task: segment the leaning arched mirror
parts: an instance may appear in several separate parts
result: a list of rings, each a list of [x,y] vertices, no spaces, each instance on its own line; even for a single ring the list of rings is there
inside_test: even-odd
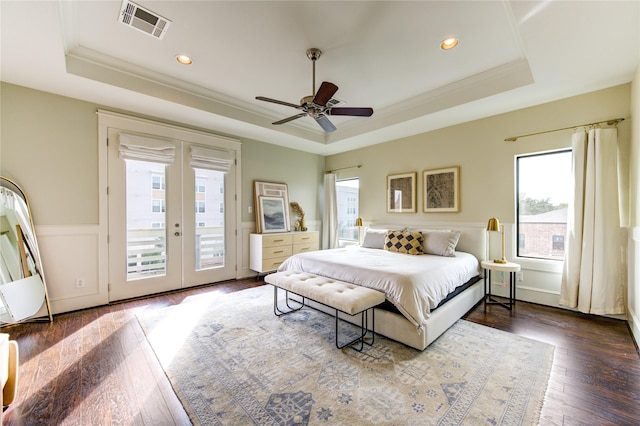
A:
[[[53,321],[41,261],[35,234],[35,230],[27,196],[17,184],[8,178],[0,176],[0,325],[15,323],[38,317],[46,317],[49,321]]]

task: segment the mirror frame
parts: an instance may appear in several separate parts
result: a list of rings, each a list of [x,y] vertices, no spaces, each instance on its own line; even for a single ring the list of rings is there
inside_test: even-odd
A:
[[[53,317],[50,304],[40,251],[38,245],[32,214],[28,197],[24,191],[16,182],[9,178],[0,175],[0,187],[8,188],[21,197],[24,201],[26,205],[29,218],[29,224],[31,229],[31,233],[30,237],[32,238],[33,248],[36,252],[33,256],[36,271],[38,272],[44,288],[45,304],[49,322],[53,322]],[[1,322],[0,326],[4,327],[12,325],[45,318],[41,316],[39,317],[32,316],[16,322]]]

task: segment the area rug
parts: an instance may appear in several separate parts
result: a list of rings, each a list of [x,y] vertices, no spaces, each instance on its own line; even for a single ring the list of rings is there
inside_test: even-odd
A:
[[[333,317],[309,308],[280,318],[273,315],[273,290],[271,286],[262,286],[229,294],[200,296],[169,308],[137,313],[138,319],[168,378],[194,424],[199,425],[307,425],[321,424],[344,425],[376,424],[389,425],[533,425],[538,423],[553,358],[553,346],[462,320],[455,323],[449,330],[422,352],[380,336],[360,353],[348,348],[336,350]]]

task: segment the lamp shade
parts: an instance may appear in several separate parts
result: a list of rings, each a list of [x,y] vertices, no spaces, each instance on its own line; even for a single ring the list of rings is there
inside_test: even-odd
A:
[[[355,222],[355,226],[359,227],[363,226],[363,223],[362,218],[358,217]]]
[[[498,231],[500,230],[500,226],[499,221],[497,218],[493,217],[489,219],[487,227],[487,231]]]

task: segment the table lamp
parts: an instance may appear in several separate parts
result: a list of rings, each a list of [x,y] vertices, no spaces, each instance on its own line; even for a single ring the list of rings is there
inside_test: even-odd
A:
[[[502,237],[502,255],[501,259],[494,259],[493,261],[494,263],[505,264],[509,262],[505,258],[505,243],[504,226],[501,227],[498,219],[494,217],[489,219],[487,227],[487,231],[501,231]]]
[[[361,242],[361,229],[363,225],[363,222],[361,217],[357,217],[355,222],[355,226],[358,227],[358,244],[362,243]]]

